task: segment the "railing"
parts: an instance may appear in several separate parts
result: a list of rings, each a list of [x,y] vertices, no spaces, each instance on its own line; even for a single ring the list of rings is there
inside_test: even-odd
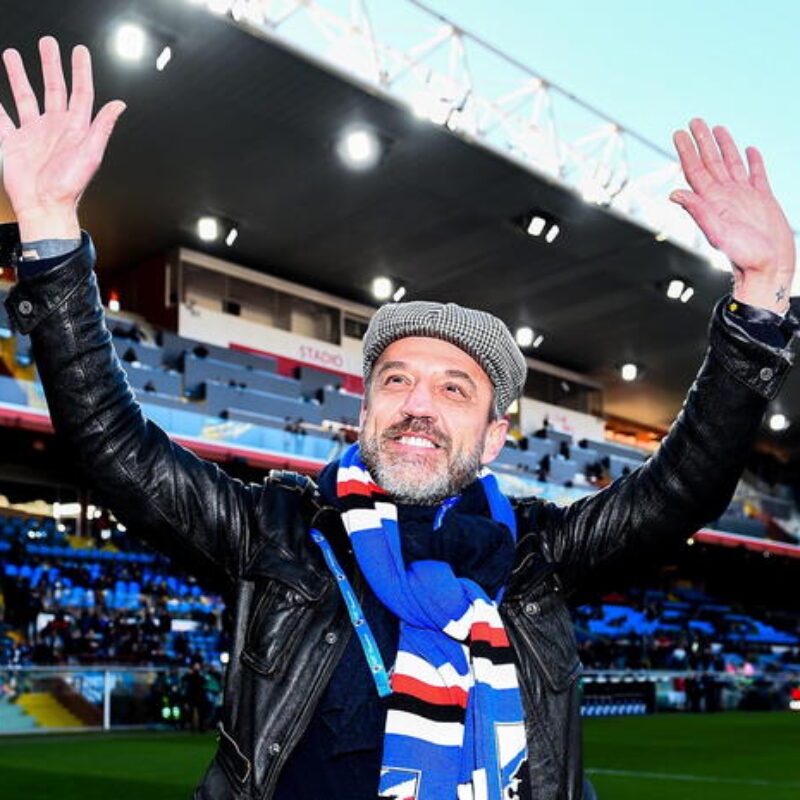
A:
[[[98,666],[0,666],[0,734],[39,733],[62,731],[93,731],[120,728],[180,726],[187,724],[187,711],[182,696],[181,678],[188,670],[169,667]],[[208,714],[213,712],[214,698],[209,695]]]
[[[191,713],[182,696],[181,679],[188,670],[171,667],[114,667],[101,665],[76,667],[0,666],[0,734],[97,731],[124,728],[186,727],[190,722]],[[709,672],[635,670],[585,670],[582,677],[582,716],[614,716],[648,714],[660,711],[720,711],[744,708],[766,710],[800,709],[800,702],[792,704],[791,691],[798,683],[794,674],[735,675]],[[221,697],[221,693],[210,690],[205,704],[206,724],[212,724]]]
[[[604,206],[652,231],[660,241],[667,239],[707,259],[715,268],[730,271],[728,259],[711,247],[687,213],[667,199],[671,191],[683,185],[682,172],[676,157],[594,106],[578,98],[563,87],[416,0],[192,0],[247,31],[289,47],[356,84],[403,105],[429,123],[443,126],[462,138],[504,156],[549,181],[568,187],[588,203]],[[800,271],[793,292],[800,293]]]

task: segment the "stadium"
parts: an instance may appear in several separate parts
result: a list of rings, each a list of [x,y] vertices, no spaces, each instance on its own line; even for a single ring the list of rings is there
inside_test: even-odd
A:
[[[256,0],[0,0],[6,47],[18,48],[39,94],[37,41],[54,35],[64,57],[78,43],[91,50],[97,105],[121,97],[128,107],[80,207],[80,222],[96,246],[99,293],[110,345],[142,413],[178,445],[248,488],[319,475],[359,440],[364,396],[363,343],[370,321],[382,305],[440,300],[492,312],[509,327],[525,360],[522,395],[506,411],[507,435],[492,468],[503,494],[566,508],[636,480],[657,458],[707,352],[712,309],[731,289],[731,265],[668,195],[685,183],[676,157],[418,1]],[[243,571],[261,603],[241,647],[233,620],[241,600],[207,562],[137,526],[137,514],[112,510],[116,476],[91,480],[45,395],[55,369],[37,363],[16,257],[0,265],[0,647],[0,796],[14,800],[191,797],[221,743],[226,779],[249,786],[251,765],[224,727],[226,675],[245,673],[258,686],[288,682],[294,672],[288,654],[302,636],[288,614],[308,617],[324,593],[301,567],[283,574],[260,549]],[[568,619],[533,593],[518,604],[530,624],[533,674],[557,704],[578,697],[585,774],[598,798],[796,798],[800,790],[800,606],[795,589],[800,569],[800,374],[776,356],[753,374],[753,394],[787,379],[770,397],[732,496],[720,513],[670,540],[668,507],[659,526],[665,546],[647,544],[637,563],[588,574],[565,599]],[[303,730],[289,743],[265,740],[258,745],[283,764]],[[699,438],[682,458],[702,464],[707,443]],[[106,448],[105,421],[86,422]],[[3,108],[16,108],[7,83],[0,82]],[[322,800],[316,790],[293,789],[298,800]],[[592,798],[559,788],[541,797]],[[200,483],[191,502],[214,504]],[[2,195],[3,221],[15,220],[12,204]],[[273,797],[252,785],[236,797]],[[566,627],[575,631],[568,647],[554,635]],[[541,578],[558,585],[559,561]],[[308,727],[313,708],[306,702],[300,715]],[[714,429],[724,437],[725,407]]]

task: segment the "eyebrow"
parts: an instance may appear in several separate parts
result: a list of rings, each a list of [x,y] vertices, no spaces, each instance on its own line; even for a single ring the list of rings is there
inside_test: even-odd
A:
[[[448,369],[443,373],[448,377],[462,379],[469,383],[473,390],[477,390],[477,385],[470,375],[463,370],[453,369]],[[388,361],[382,364],[377,374],[379,376],[388,371],[394,369],[408,369],[407,362],[396,360],[394,361]]]

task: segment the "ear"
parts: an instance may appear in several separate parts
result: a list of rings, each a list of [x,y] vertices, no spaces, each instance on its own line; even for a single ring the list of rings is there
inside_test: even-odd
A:
[[[364,397],[361,406],[359,416],[359,429],[363,431],[367,416],[367,410],[366,397]]]
[[[484,446],[481,461],[481,465],[487,465],[496,459],[505,444],[509,426],[509,422],[505,418],[489,423],[484,440]]]

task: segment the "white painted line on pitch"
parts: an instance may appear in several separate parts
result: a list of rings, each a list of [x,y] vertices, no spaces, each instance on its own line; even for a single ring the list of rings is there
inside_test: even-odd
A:
[[[678,774],[595,768],[586,769],[587,774],[627,777],[634,777],[692,782],[762,786],[766,786],[778,788],[800,788],[800,782],[786,782],[752,779]]]

